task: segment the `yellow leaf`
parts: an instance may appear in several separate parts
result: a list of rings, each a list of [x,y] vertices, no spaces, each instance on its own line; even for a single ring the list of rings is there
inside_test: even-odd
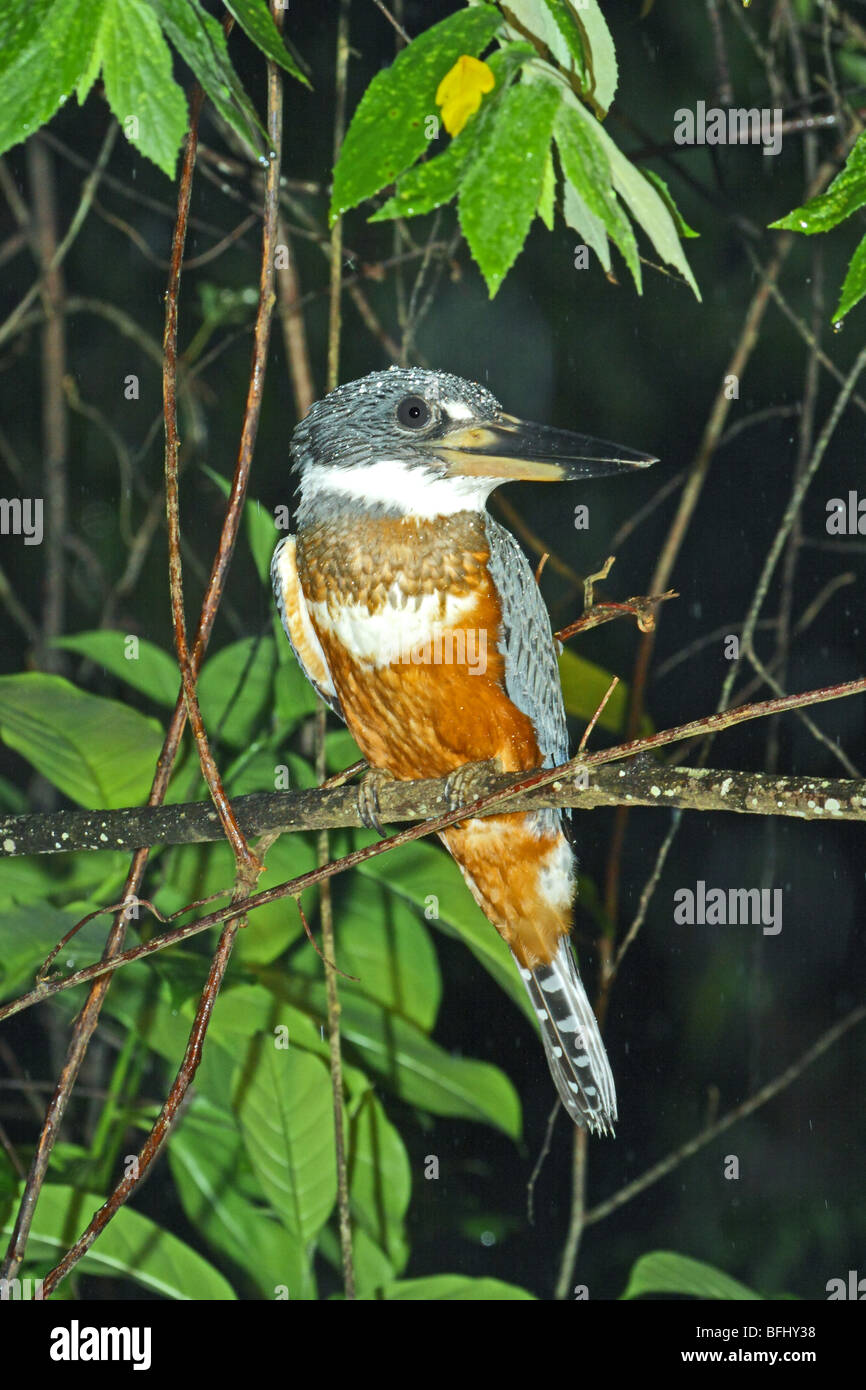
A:
[[[436,104],[441,107],[443,122],[449,134],[455,136],[461,131],[469,118],[478,110],[483,95],[493,89],[495,81],[491,68],[484,62],[468,55],[462,55],[441,81],[435,95]]]

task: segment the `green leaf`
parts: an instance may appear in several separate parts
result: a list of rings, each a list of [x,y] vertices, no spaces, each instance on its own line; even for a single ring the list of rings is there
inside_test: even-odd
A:
[[[278,1050],[273,1040],[265,1039],[253,1077],[242,1072],[237,1114],[248,1157],[264,1192],[288,1230],[304,1246],[308,1246],[328,1218],[336,1199],[336,1172],[332,1093],[327,1069],[321,1060],[293,1047]]]
[[[205,662],[197,687],[200,706],[210,737],[218,737],[235,747],[244,747],[269,714],[273,704],[272,690],[276,666],[275,644],[272,638],[250,637],[229,645]]]
[[[593,717],[611,684],[612,673],[566,649],[559,656],[559,672],[566,712],[588,723]],[[616,735],[622,734],[625,728],[630,697],[630,686],[625,682],[619,681],[598,719],[599,726]],[[654,726],[649,716],[644,716],[640,730],[641,735],[653,732]]]
[[[273,512],[251,497],[247,497],[244,518],[250,550],[260,579],[270,588],[270,562],[279,537],[276,530]],[[206,465],[201,469],[215,484],[226,499],[230,496],[231,486],[230,481]],[[225,287],[210,287],[224,304]]]
[[[315,690],[302,671],[283,630],[279,618],[275,615],[275,638],[279,664],[274,681],[274,715],[282,734],[289,735],[308,715],[320,708],[321,702]]]
[[[540,52],[548,52],[556,65],[569,74],[574,72],[583,93],[602,116],[608,111],[617,87],[618,74],[613,40],[597,0],[519,0],[508,0],[506,9],[509,20],[513,19],[518,22],[509,26],[509,33],[527,33],[533,37]]]
[[[534,52],[530,44],[518,42],[503,45],[486,61],[496,80],[494,90],[482,102],[480,107],[443,153],[410,169],[398,179],[395,194],[367,221],[380,222],[399,216],[408,217],[424,214],[448,202],[457,192],[463,176],[483,145],[483,134],[501,97],[516,72]]]
[[[279,537],[276,530],[273,512],[254,499],[247,499],[244,517],[248,541],[260,580],[270,588],[270,565],[272,556]]]
[[[241,138],[257,152],[262,152],[266,135],[230,60],[225,32],[221,24],[203,9],[198,0],[149,0],[165,33],[196,76],[215,107]]]
[[[79,653],[155,701],[173,708],[176,703],[180,689],[181,678],[175,659],[159,647],[143,638],[134,637],[135,648],[131,646],[130,635],[119,631],[101,629],[88,631],[55,639],[50,645]],[[127,655],[132,650],[137,652],[136,656]]]
[[[184,903],[225,890],[227,902],[234,879],[234,858],[230,847],[223,842],[207,846],[183,846],[173,854],[168,882]],[[246,964],[265,965],[277,958],[303,931],[296,905],[290,898],[266,904],[250,914],[248,925],[241,933],[235,948],[236,956]],[[303,834],[282,835],[266,854],[266,869],[259,886],[267,888],[313,870],[317,864],[312,841]],[[315,902],[315,889],[308,889],[302,896],[304,911],[310,912]],[[167,905],[161,900],[159,906],[165,910]]]
[[[681,238],[696,238],[701,234],[689,226],[676,204],[665,180],[653,170],[643,168],[642,173],[657,189],[674,221],[678,233]]]
[[[486,280],[492,299],[524,244],[540,198],[555,115],[560,103],[560,91],[548,83],[514,86],[504,94],[485,137],[483,148],[467,173],[460,190],[459,207],[460,223],[471,251]]]
[[[516,1140],[521,1132],[520,1102],[511,1082],[499,1068],[477,1060],[451,1056],[411,1024],[361,996],[341,990],[341,1033],[347,1048],[356,1051],[362,1064],[378,1072],[401,1099],[426,1111],[492,1124]],[[327,1013],[324,985],[293,978],[287,982],[287,992],[324,1022]]]
[[[850,153],[843,168],[824,193],[817,196],[784,217],[770,224],[770,228],[791,230],[810,235],[829,230],[863,206],[866,201],[866,131],[860,136]]]
[[[839,322],[866,294],[866,238],[865,236],[856,249],[850,262],[842,288],[839,303],[833,316],[833,322]]]
[[[302,1246],[283,1225],[251,1202],[239,1188],[240,1174],[247,1162],[240,1136],[231,1116],[209,1104],[201,1095],[197,1095],[172,1134],[168,1152],[170,1166],[186,1215],[198,1233],[250,1274],[264,1297],[273,1298],[277,1287],[286,1286],[291,1300],[315,1298],[313,1275]]]
[[[471,1278],[460,1275],[445,1274],[396,1282],[382,1292],[381,1297],[386,1300],[440,1301],[451,1300],[491,1301],[534,1300],[535,1296],[522,1288],[491,1278]]]
[[[618,84],[618,69],[613,39],[598,0],[581,0],[577,7],[577,20],[583,31],[585,41],[588,45],[590,54],[591,84],[587,93],[600,115],[606,114],[613,100]]]
[[[226,7],[256,46],[270,59],[282,67],[294,77],[309,87],[309,81],[302,71],[293,55],[289,52],[269,10],[266,0],[225,0]]]
[[[537,210],[539,216],[548,230],[553,230],[555,211],[556,177],[553,160],[552,152],[549,148],[545,164],[542,185]]]
[[[7,0],[5,7],[0,10],[0,73],[5,72],[28,50],[38,36],[57,0]]]
[[[351,1125],[349,1148],[349,1194],[354,1221],[386,1255],[392,1270],[391,1279],[405,1267],[410,1253],[404,1225],[411,1194],[411,1173],[408,1155],[399,1133],[389,1121],[379,1101],[371,1091],[363,1099]]]
[[[440,81],[462,55],[475,56],[483,50],[502,21],[497,9],[488,4],[464,8],[422,33],[399,54],[392,65],[374,77],[352,117],[334,172],[330,221],[397,179],[428,147],[425,123],[429,117],[439,120],[435,96]]]
[[[611,138],[604,127],[569,91],[564,95],[570,109],[576,112],[591,135],[601,144],[610,164],[613,185],[629,208],[632,216],[645,231],[662,259],[680,272],[700,301],[700,292],[682,248],[675,222],[664,200],[653,185],[636,166],[631,163]]]
[[[574,72],[582,89],[586,86],[587,74],[587,57],[581,32],[572,7],[567,0],[544,0],[547,9],[565,45],[565,54],[571,61],[563,64],[559,58],[560,64]]]
[[[473,122],[470,122],[442,154],[411,169],[400,177],[394,194],[368,221],[379,222],[398,217],[410,217],[425,214],[450,201],[457,193],[462,176],[475,150]]]
[[[107,0],[57,0],[47,5],[40,1],[3,16],[1,34],[4,41],[0,50],[0,67],[3,77],[0,87],[0,153],[26,139],[50,119],[75,87],[90,58]]]
[[[125,1277],[160,1297],[181,1300],[233,1300],[236,1296],[225,1278],[194,1250],[156,1223],[128,1206],[122,1206],[77,1266],[83,1274],[114,1278]],[[49,1183],[41,1190],[28,1245],[28,1262],[37,1260],[44,1276],[104,1202],[104,1196]],[[2,1220],[3,1235],[10,1235],[17,1203],[5,1205]]]
[[[219,1007],[215,1012],[211,1033],[237,1056],[252,1056],[252,1049],[260,1048],[263,1038],[272,1045],[277,1029],[285,1029],[290,1045],[328,1060],[329,1044],[321,1024],[314,1021],[310,1014],[285,1001],[286,972],[280,967],[268,976],[266,971],[261,974],[273,986],[267,989],[261,985],[240,985],[220,993]],[[370,1089],[370,1082],[364,1074],[344,1061],[343,1078],[354,1098],[358,1098]]]
[[[41,902],[6,907],[0,914],[0,995],[11,998],[22,989],[28,989],[33,985],[36,972],[52,949],[88,911],[87,907],[61,911]],[[75,937],[54,962],[53,969],[63,975],[100,957],[105,942],[107,917],[89,922]]]
[[[174,177],[178,151],[187,129],[188,111],[185,95],[173,78],[171,54],[153,10],[145,0],[103,0],[104,6],[96,47],[101,64],[106,97],[127,139],[158,166],[170,179]],[[97,59],[93,58],[93,70],[95,75]]]
[[[674,1293],[685,1294],[702,1299],[743,1300],[760,1300],[762,1296],[710,1265],[673,1252],[657,1251],[641,1256],[632,1268],[622,1299],[633,1299],[645,1294]]]
[[[417,841],[400,847],[385,856],[377,856],[357,866],[360,875],[377,880],[389,891],[403,897],[417,908],[438,928],[450,936],[461,940],[533,1024],[537,1026],[526,992],[520,980],[510,951],[472,898],[458,868],[450,856],[432,845]]]
[[[42,673],[26,673],[0,678],[0,736],[60,790],[83,807],[110,809],[139,803],[147,797],[164,736],[157,722],[118,702],[85,693],[61,677]]]
[[[336,958],[341,969],[358,978],[358,984],[348,981],[341,985],[341,990],[358,992],[415,1023],[425,1032],[430,1032],[435,1022],[441,997],[441,979],[434,949],[428,931],[404,901],[375,882],[358,875],[352,877],[347,894],[336,909]],[[321,961],[311,946],[293,955],[292,966],[299,972],[317,979],[321,974]]]
[[[610,161],[596,134],[602,127],[591,118],[584,120],[571,105],[562,105],[556,117],[555,135],[564,174],[583,202],[605,229],[622,253],[640,294],[642,286],[641,271],[636,241],[632,229],[612,187]]]
[[[124,882],[130,856],[123,852],[91,851],[93,852],[65,853],[61,856],[34,855],[18,856],[0,859],[0,907],[53,898],[57,907],[64,901],[92,896],[103,900],[103,888],[110,896],[112,882],[119,889]]]
[[[574,229],[586,244],[594,250],[606,272],[611,270],[611,258],[608,238],[604,223],[591,211],[570,180],[566,180],[563,189],[563,216],[566,224]]]

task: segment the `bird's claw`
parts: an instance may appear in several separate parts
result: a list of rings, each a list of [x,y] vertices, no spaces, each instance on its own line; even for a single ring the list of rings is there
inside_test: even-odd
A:
[[[370,767],[364,775],[358,788],[357,803],[359,814],[363,825],[368,829],[376,831],[383,839],[387,835],[381,823],[381,808],[379,802],[379,792],[384,783],[394,780],[393,774],[386,769]]]
[[[449,810],[453,811],[470,804],[484,794],[488,787],[490,775],[504,772],[500,759],[494,758],[488,760],[463,764],[450,773],[446,779],[444,793]]]

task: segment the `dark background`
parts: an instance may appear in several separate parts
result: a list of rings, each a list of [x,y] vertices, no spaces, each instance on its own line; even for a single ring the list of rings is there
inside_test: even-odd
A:
[[[637,0],[613,0],[604,7],[616,42],[621,81],[608,129],[627,152],[654,141],[671,151],[652,160],[700,237],[686,245],[704,300],[646,264],[641,298],[615,252],[616,287],[599,268],[574,269],[575,234],[559,221],[552,235],[536,222],[525,251],[492,304],[464,244],[444,276],[416,344],[428,364],[484,381],[512,412],[658,452],[661,461],[647,476],[560,489],[513,486],[505,494],[544,543],[581,574],[598,567],[618,526],[691,462],[758,281],[744,245],[767,264],[779,234],[764,228],[803,200],[803,135],[791,133],[774,159],[754,147],[672,151],[675,109],[716,98],[716,68],[704,4],[659,0],[642,20]],[[616,1141],[590,1143],[589,1206],[603,1199],[691,1137],[715,1105],[721,1115],[785,1068],[863,996],[865,875],[862,827],[687,813],[641,931],[615,986],[606,1031],[622,1114]],[[662,1247],[709,1261],[760,1290],[822,1299],[827,1280],[862,1267],[866,1214],[862,1190],[864,1050],[862,1029],[851,1032],[779,1096],[584,1236],[576,1278],[598,1299],[618,1295],[637,1256]],[[499,1064],[514,1080],[526,1111],[522,1149],[487,1128],[437,1119],[428,1128],[384,1097],[413,1157],[412,1275],[450,1271],[496,1275],[549,1296],[568,1217],[571,1142],[562,1116],[535,1197],[535,1226],[526,1224],[526,1186],[554,1095],[536,1038],[466,950],[435,935],[446,983],[437,1040]],[[750,423],[718,451],[671,580],[681,596],[661,613],[656,667],[711,633],[737,633],[789,496],[797,448],[797,414],[781,412]],[[849,406],[802,511],[804,537],[793,590],[795,618],[836,574],[855,573],[792,646],[786,689],[804,690],[862,674],[863,539],[826,547],[826,500],[865,485],[862,413]],[[121,495],[114,455],[100,429],[72,415],[71,529],[87,546],[72,558],[68,631],[99,626],[105,583],[115,580],[126,554],[116,525]],[[249,317],[205,375],[200,398],[200,438],[187,450],[181,512],[190,549],[209,567],[223,500],[197,464],[228,474],[233,466],[249,364]],[[100,317],[81,312],[68,316],[69,365],[82,399],[94,400],[136,451],[160,407],[159,368]],[[326,186],[331,163],[335,5],[294,0],[286,28],[312,72],[314,92],[286,80],[284,172]],[[166,275],[120,230],[94,212],[64,265],[67,292],[120,304],[158,343]],[[839,335],[828,324],[849,258],[864,228],[847,223],[825,238],[801,239],[786,264],[780,287],[797,315],[812,316],[811,277],[824,276],[823,347],[844,372],[862,345],[865,309],[855,309]],[[728,423],[802,401],[808,349],[772,304]],[[0,405],[4,431],[34,494],[41,469],[39,338],[34,327],[0,352]],[[675,926],[672,894],[704,878],[708,886],[783,888],[782,934],[764,938],[756,926]],[[712,712],[728,667],[719,634],[649,684],[647,707],[658,729]],[[275,330],[251,493],[269,507],[288,498],[288,443],[295,419],[280,333]],[[99,203],[133,225],[159,259],[168,257],[173,188],[121,139],[109,165],[114,179],[164,204],[166,212],[102,188]],[[621,544],[604,592],[614,598],[645,592],[678,502],[676,490]],[[171,648],[164,532],[158,533],[140,581],[112,624]],[[199,285],[255,286],[260,238],[256,227],[223,256],[182,279],[181,344],[200,326]],[[670,820],[663,809],[631,813],[620,887],[619,933],[626,931]],[[268,627],[271,601],[241,545],[211,649]],[[394,56],[394,33],[372,4],[353,5],[350,113],[373,74]],[[315,243],[295,239],[301,285],[311,298],[306,317],[317,389],[324,390],[327,263]],[[770,105],[762,65],[722,6],[736,105]],[[778,770],[795,774],[846,775],[790,714],[780,726]],[[628,681],[638,645],[634,625],[623,621],[586,634],[574,649]],[[91,162],[109,115],[96,93],[81,112],[71,100],[49,131]],[[820,706],[814,719],[860,768],[866,760],[862,698]],[[340,377],[346,381],[389,363],[346,297]],[[757,770],[766,766],[767,722],[723,733],[711,753],[714,766]],[[582,871],[602,886],[614,813],[596,812],[576,820]],[[345,219],[347,260],[371,267],[392,253],[391,229],[366,226],[364,208]],[[3,564],[20,599],[38,621],[42,554],[3,542]],[[30,1014],[6,1031],[36,1077],[48,1078],[57,1048]],[[244,211],[199,177],[193,213],[227,232]],[[580,595],[548,568],[542,585],[557,626],[578,615]],[[76,206],[82,173],[53,150],[62,227]],[[388,331],[396,333],[394,275],[360,282]],[[25,251],[4,267],[4,314],[30,285],[34,268]],[[263,110],[261,62],[237,33],[231,49],[258,107]],[[161,434],[135,463],[143,498],[162,486]],[[33,656],[3,612],[2,671],[24,670]],[[404,22],[412,35],[454,10],[452,3],[406,3]],[[139,1198],[163,1220],[174,1208],[165,1164]],[[584,973],[594,981],[593,922],[580,912],[577,927]],[[22,787],[31,785],[27,766],[3,749],[0,772]],[[146,704],[90,668],[87,688]],[[816,420],[822,426],[838,387],[821,373]],[[6,161],[24,196],[30,196],[20,147]],[[7,1123],[24,1139],[33,1121],[6,1103]],[[195,613],[202,580],[187,566],[187,613]],[[140,374],[141,402],[123,401],[122,376]],[[423,1156],[440,1154],[441,1181],[423,1181]],[[327,196],[300,195],[323,229]],[[590,531],[573,530],[576,502],[590,505]],[[768,6],[752,6],[749,21],[765,37]],[[189,253],[206,250],[217,237],[193,230]],[[740,1180],[724,1180],[725,1155],[740,1157]],[[820,45],[807,29],[807,54],[820,71]],[[818,136],[822,158],[837,146],[833,130]],[[775,583],[762,617],[776,616],[780,591]],[[202,139],[222,147],[206,114]],[[452,234],[455,211],[445,210],[440,235]],[[3,496],[21,491],[3,470]],[[758,651],[773,653],[773,632],[765,632]],[[177,1229],[195,1242],[178,1208]]]

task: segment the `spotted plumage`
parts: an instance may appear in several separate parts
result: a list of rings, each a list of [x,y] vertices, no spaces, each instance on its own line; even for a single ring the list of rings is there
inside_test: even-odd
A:
[[[651,462],[647,457],[559,431],[515,421],[484,388],[443,373],[394,368],[340,388],[313,407],[292,436],[292,460],[301,482],[296,534],[280,541],[272,562],[274,591],[285,629],[302,668],[323,699],[344,720],[371,766],[403,779],[444,776],[469,763],[496,758],[508,773],[560,764],[568,758],[567,732],[551,625],[531,569],[516,541],[485,512],[487,495],[508,477],[548,480],[613,472]],[[571,1118],[598,1133],[610,1132],[617,1113],[614,1084],[601,1037],[569,946],[576,881],[573,855],[557,810],[466,819],[441,834],[480,907],[511,948],[534,1009],[557,1090]]]

